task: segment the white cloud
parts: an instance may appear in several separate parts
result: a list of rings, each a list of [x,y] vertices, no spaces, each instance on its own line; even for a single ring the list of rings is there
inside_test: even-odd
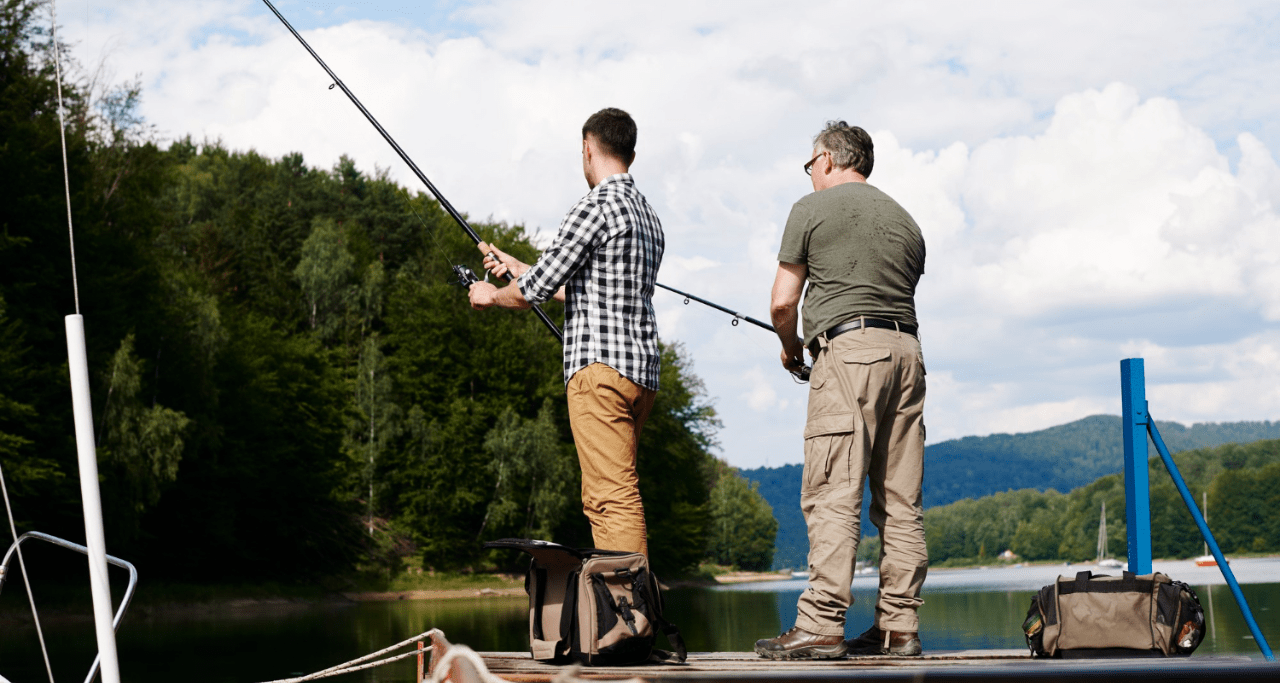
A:
[[[811,189],[799,169],[823,120],[843,117],[874,132],[878,161],[872,180],[911,211],[925,231],[930,256],[918,300],[931,387],[928,408],[931,439],[1043,427],[1118,407],[1118,359],[1146,354],[1153,409],[1168,402],[1161,419],[1224,420],[1279,417],[1276,324],[1280,319],[1280,177],[1273,152],[1280,144],[1280,94],[1265,79],[1280,68],[1280,47],[1265,30],[1280,14],[1274,3],[899,3],[870,7],[849,3],[484,3],[455,9],[449,17],[474,31],[442,30],[436,2],[378,10],[293,0],[280,7],[459,210],[551,231],[585,187],[579,164],[579,124],[592,110],[611,105],[631,110],[641,127],[635,175],[664,222],[668,248],[661,281],[765,319],[778,242],[791,203]],[[188,2],[67,0],[62,19],[82,61],[92,65],[107,45],[115,72],[144,75],[144,114],[168,134],[215,138],[273,156],[300,150],[310,164],[329,167],[345,152],[366,170],[380,165],[413,189],[419,184],[274,17],[250,0]],[[661,291],[654,300],[664,337],[684,341],[725,422],[720,439],[731,462],[744,466],[798,461],[805,400],[777,363],[777,343],[771,334]]]

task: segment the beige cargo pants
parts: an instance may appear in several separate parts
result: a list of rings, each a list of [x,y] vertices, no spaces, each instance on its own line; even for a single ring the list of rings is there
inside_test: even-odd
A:
[[[634,383],[609,366],[601,363],[595,363],[575,372],[567,386],[568,414],[582,472],[582,509],[590,522],[595,548],[647,553],[647,532],[636,467],[639,435],[652,407],[657,392]]]
[[[820,337],[821,350],[813,365],[805,434],[805,456],[801,503],[809,535],[809,585],[799,599],[796,626],[820,635],[844,635],[845,613],[852,601],[851,584],[859,539],[863,481],[869,477],[872,496],[870,519],[881,532],[882,544],[875,625],[884,630],[918,632],[917,608],[924,602],[919,597],[927,570],[921,487],[923,475],[925,370],[917,338],[891,330],[865,328],[844,333],[829,342]]]

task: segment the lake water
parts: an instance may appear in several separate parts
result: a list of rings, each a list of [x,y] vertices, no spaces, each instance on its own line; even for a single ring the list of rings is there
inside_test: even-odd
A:
[[[452,642],[466,644],[478,651],[518,651],[526,649],[527,601],[524,597],[318,605],[291,605],[178,616],[127,616],[117,636],[123,677],[137,683],[181,680],[185,683],[251,683],[310,673],[361,656],[429,629],[440,628]],[[920,612],[922,641],[927,651],[1026,647],[1020,628],[1033,592],[1060,574],[1071,576],[1090,565],[931,570],[924,592],[925,603]],[[690,651],[750,651],[755,639],[774,636],[793,625],[803,580],[671,590],[667,595],[668,617],[682,629]],[[1207,613],[1208,634],[1196,654],[1234,653],[1260,656],[1229,591],[1215,568],[1197,568],[1189,562],[1157,563],[1156,570],[1195,586]],[[1280,646],[1280,558],[1234,560],[1231,565],[1271,647]],[[91,622],[63,618],[43,624],[57,681],[82,681],[95,650]],[[38,683],[46,680],[33,627],[9,623],[0,628],[0,674],[14,683]],[[855,602],[849,613],[848,635],[856,635],[871,624],[877,577],[860,575],[853,583]],[[415,665],[410,661],[336,679],[369,682],[412,682]],[[3,595],[8,610],[26,600],[19,590],[10,590]]]

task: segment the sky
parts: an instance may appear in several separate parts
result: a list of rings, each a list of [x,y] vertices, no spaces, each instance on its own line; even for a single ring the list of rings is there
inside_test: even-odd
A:
[[[877,161],[869,181],[896,199],[920,223],[929,255],[916,297],[928,380],[926,419],[930,443],[971,435],[1026,432],[1120,409],[1120,359],[1144,357],[1151,414],[1185,423],[1280,419],[1280,86],[1280,5],[1273,2],[826,2],[511,2],[279,0],[277,6],[454,205],[476,219],[522,224],[545,242],[586,187],[580,163],[580,125],[594,110],[613,105],[631,112],[640,129],[633,175],[663,221],[667,248],[658,281],[765,320],[783,225],[793,202],[813,190],[801,167],[811,157],[812,139],[828,120],[843,119],[872,133]],[[262,2],[246,0],[61,0],[57,6],[62,35],[83,67],[117,81],[139,77],[143,86],[142,114],[168,140],[187,136],[274,156],[300,151],[310,165],[330,169],[344,153],[365,170],[384,169],[409,189],[419,182]],[[653,297],[663,339],[682,343],[720,416],[719,456],[742,468],[800,463],[807,387],[795,384],[778,363],[779,343],[770,333],[660,290]]]

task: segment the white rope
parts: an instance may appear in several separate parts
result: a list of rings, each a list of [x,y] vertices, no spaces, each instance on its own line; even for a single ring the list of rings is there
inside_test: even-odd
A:
[[[307,676],[275,681],[269,683],[298,683],[350,673],[380,666],[432,651],[430,646],[420,651],[412,651],[384,659],[356,666],[341,665],[345,668],[314,673]]]
[[[432,629],[396,644],[353,660],[305,676],[271,681],[266,683],[301,683],[308,681],[366,669],[382,665],[431,651],[433,647],[429,646],[420,651],[413,651],[375,662],[364,664],[370,660],[411,644],[428,639],[433,635],[441,633],[438,629]]]
[[[32,591],[16,530],[14,519],[3,475],[2,467],[0,467],[0,490],[3,494],[9,525],[13,538],[19,566],[21,570],[44,660],[50,683],[54,683],[54,679]]]
[[[74,297],[76,314],[80,313],[78,293],[78,283],[74,245],[74,238],[69,180],[69,174],[66,149],[64,111],[61,85],[60,58],[57,37],[56,0],[51,0],[52,28],[52,47],[54,55],[58,104],[58,115],[60,127],[61,150],[64,174],[64,185],[66,202]]]
[[[462,659],[473,667],[477,683],[509,683],[505,680],[490,673],[483,661],[472,649],[464,645],[452,645],[436,663],[431,676],[431,683],[472,683],[472,680],[466,679],[452,682],[449,678],[454,660]]]

